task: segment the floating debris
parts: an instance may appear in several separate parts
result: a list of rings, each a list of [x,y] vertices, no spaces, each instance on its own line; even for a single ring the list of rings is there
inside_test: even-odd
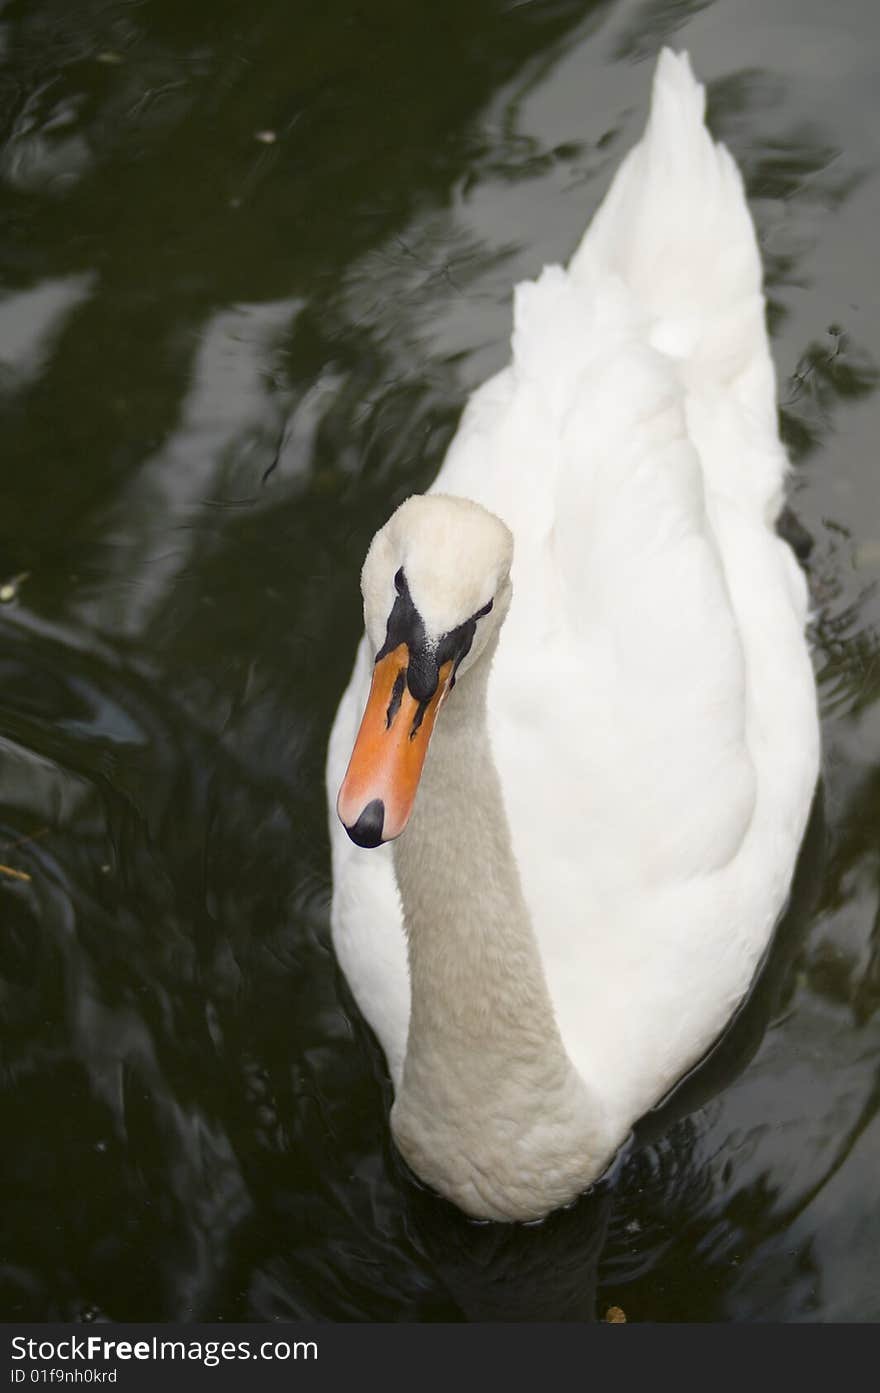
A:
[[[113,50],[104,50],[95,55],[95,61],[107,65],[121,65],[124,61],[123,55]]]
[[[22,882],[31,883],[32,877],[28,874],[24,872],[2,864],[0,864],[0,874]]]
[[[254,138],[259,142],[268,145],[276,143],[277,139],[277,135],[275,131],[267,129],[256,132]]]
[[[27,571],[17,575],[0,585],[0,603],[8,604],[17,598],[20,587],[29,577],[31,573]]]
[[[605,1323],[626,1323],[627,1319],[625,1312],[620,1306],[611,1306],[606,1310],[605,1319]]]

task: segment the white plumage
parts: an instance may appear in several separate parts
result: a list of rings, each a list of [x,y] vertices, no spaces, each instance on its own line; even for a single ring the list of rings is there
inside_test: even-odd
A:
[[[492,798],[493,775],[469,790],[472,839],[456,848],[444,832],[443,817],[462,818],[453,800],[473,772],[463,768],[465,691],[481,661],[463,674],[438,721],[412,823],[398,842],[367,851],[350,843],[333,809],[367,695],[378,635],[364,638],[331,735],[328,770],[334,886],[332,929],[337,956],[362,1010],[385,1049],[398,1097],[397,1140],[423,1176],[472,1213],[509,1218],[539,1215],[593,1181],[633,1125],[711,1045],[744,995],[785,900],[817,776],[819,744],[814,683],[804,633],[808,597],[803,574],[775,529],[787,464],[777,433],[774,374],[766,335],[758,248],[736,165],[703,125],[704,95],[685,56],[663,51],[657,65],[650,118],[566,270],[555,265],[515,291],[512,364],[473,394],[432,492],[472,500],[502,519],[513,533],[512,602],[488,671],[484,743],[504,799]],[[503,905],[521,886],[524,910],[518,931],[537,946],[537,968],[525,946],[520,970],[543,975],[567,1060],[582,1088],[574,1102],[549,1065],[502,1035],[514,998],[504,992]],[[408,1103],[400,1105],[412,996],[399,884],[401,874],[421,914],[439,921],[420,930],[426,1020],[442,1020],[445,999],[461,997],[494,1045],[485,1052],[475,1026],[410,1041]],[[509,840],[516,868],[511,877],[485,862],[485,847],[461,864],[489,821]],[[458,858],[446,902],[456,904],[454,933],[436,891],[447,858]],[[441,564],[435,582],[421,586],[425,605],[443,605]],[[491,1066],[503,1072],[503,1109],[493,1108]],[[375,566],[365,578],[381,596],[390,579]],[[492,560],[474,555],[475,585]]]

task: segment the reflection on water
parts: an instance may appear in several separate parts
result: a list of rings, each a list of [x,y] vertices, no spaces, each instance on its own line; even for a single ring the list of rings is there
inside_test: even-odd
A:
[[[875,1198],[880,1076],[880,781],[880,512],[874,464],[877,311],[864,292],[873,283],[876,155],[863,121],[873,96],[878,27],[869,5],[850,0],[833,16],[817,3],[712,3],[452,0],[426,41],[424,17],[398,0],[365,8],[335,0],[304,18],[281,0],[211,5],[17,2],[0,10],[0,399],[0,583],[16,581],[0,609],[0,1104],[6,1138],[0,1312],[8,1318],[586,1319],[616,1303],[633,1319],[870,1319],[878,1317],[880,1226]],[[603,1186],[539,1227],[475,1226],[415,1185],[388,1144],[383,1065],[338,977],[328,945],[323,747],[359,629],[357,574],[370,535],[398,500],[433,478],[467,392],[505,359],[511,283],[569,252],[642,119],[653,52],[666,39],[690,47],[709,84],[710,120],[743,165],[765,259],[795,510],[809,532],[817,668],[826,720],[824,790],[788,917],[752,1002],[715,1058],[642,1125]]]

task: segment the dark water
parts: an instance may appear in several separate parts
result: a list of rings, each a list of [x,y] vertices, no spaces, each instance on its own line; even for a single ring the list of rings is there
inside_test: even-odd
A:
[[[0,576],[17,594],[0,606],[0,969],[2,1152],[1,1315],[7,1319],[422,1319],[587,1317],[616,1303],[634,1320],[871,1320],[880,1316],[880,476],[877,455],[878,12],[872,0],[647,0],[643,3],[355,0],[36,0],[0,5]],[[511,283],[568,254],[644,117],[651,65],[660,41],[688,47],[710,90],[711,122],[742,163],[761,232],[796,512],[816,540],[809,563],[825,745],[824,792],[791,911],[757,995],[719,1058],[642,1133],[599,1191],[535,1229],[473,1225],[411,1184],[387,1145],[383,1069],[339,983],[328,944],[329,872],[323,789],[324,744],[360,626],[357,574],[369,537],[398,501],[433,478],[467,392],[506,359]]]

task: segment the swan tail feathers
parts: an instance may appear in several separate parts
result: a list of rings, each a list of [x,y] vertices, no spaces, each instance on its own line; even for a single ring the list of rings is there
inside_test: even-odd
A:
[[[570,264],[569,277],[576,287],[612,280],[622,283],[643,318],[642,340],[665,356],[687,398],[689,429],[702,454],[710,486],[745,501],[748,496],[770,523],[781,505],[787,461],[778,437],[775,375],[767,337],[760,252],[739,169],[725,146],[713,140],[705,124],[705,90],[693,76],[688,55],[662,50],[656,67],[650,113],[643,137],[625,159]]]
[[[657,65],[650,116],[642,139],[627,156],[568,267],[548,266],[537,280],[516,287],[510,389],[525,418],[520,438],[535,436],[534,420],[541,419],[542,458],[554,465],[561,486],[575,478],[577,490],[595,485],[598,456],[612,460],[617,486],[641,450],[655,460],[669,432],[690,444],[705,494],[728,498],[772,527],[782,503],[788,461],[778,435],[775,375],[766,332],[761,257],[739,170],[725,147],[713,141],[705,125],[705,91],[693,76],[687,55],[663,50]],[[589,465],[582,446],[569,448],[572,441],[589,442]],[[504,454],[510,459],[519,447],[512,439]]]
[[[693,76],[688,56],[663,49],[656,66],[650,116],[642,139],[626,158],[569,267],[574,281],[592,278],[597,271],[612,272],[623,280],[648,318],[652,344],[681,364],[691,383],[729,387],[762,360],[762,382],[747,387],[756,405],[772,406],[774,387],[766,339],[761,263],[756,236],[738,168],[724,145],[714,142],[705,125],[705,91]]]

